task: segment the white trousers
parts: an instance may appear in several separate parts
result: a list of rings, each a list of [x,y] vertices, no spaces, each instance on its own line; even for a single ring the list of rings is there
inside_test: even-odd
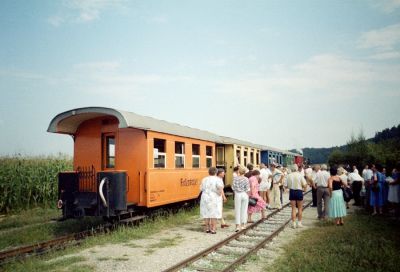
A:
[[[235,199],[234,203],[235,211],[235,223],[238,224],[246,224],[247,222],[248,198],[249,200],[248,194],[245,192],[235,192]]]
[[[273,187],[270,196],[271,196],[270,203],[270,207],[275,209],[276,208],[280,209],[281,207],[280,197],[281,193],[280,191],[279,184],[275,183],[277,184],[273,184]]]

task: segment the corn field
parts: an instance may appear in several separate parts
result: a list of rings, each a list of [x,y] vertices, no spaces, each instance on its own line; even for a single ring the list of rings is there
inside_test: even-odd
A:
[[[56,157],[24,157],[20,156],[8,157],[0,157],[0,213],[8,213],[13,210],[23,209],[27,209],[43,205],[55,205],[58,194],[58,181],[57,174],[62,171],[72,170],[72,159],[67,156],[61,154]]]

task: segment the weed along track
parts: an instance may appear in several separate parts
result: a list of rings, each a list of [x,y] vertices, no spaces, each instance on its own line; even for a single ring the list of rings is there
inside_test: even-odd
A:
[[[127,219],[121,220],[114,224],[108,223],[89,230],[84,231],[70,234],[58,237],[54,239],[43,242],[32,244],[34,245],[23,246],[15,248],[8,250],[0,251],[0,266],[14,260],[30,257],[43,254],[52,250],[59,249],[78,244],[84,239],[88,237],[103,234],[110,232],[116,228],[121,225],[134,225],[138,223],[146,217],[148,217],[144,215],[139,215]]]
[[[282,231],[291,220],[291,208],[289,202],[279,210],[277,210],[267,216],[267,218],[259,220],[247,228],[236,233],[222,241],[175,265],[164,271],[165,272],[182,271],[186,272],[193,271],[232,271],[247,260],[250,256],[259,250],[267,246],[270,241]],[[304,208],[306,208],[312,203],[310,190],[304,194]]]

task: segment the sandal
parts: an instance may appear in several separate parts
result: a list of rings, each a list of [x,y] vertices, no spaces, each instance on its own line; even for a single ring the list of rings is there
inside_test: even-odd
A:
[[[235,232],[239,232],[239,229],[236,229]]]
[[[206,233],[210,233],[211,231],[210,230],[206,230]]]
[[[211,234],[216,234],[216,231],[211,231]]]

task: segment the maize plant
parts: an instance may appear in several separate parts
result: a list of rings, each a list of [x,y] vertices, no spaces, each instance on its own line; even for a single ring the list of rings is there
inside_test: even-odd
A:
[[[72,159],[68,156],[59,154],[57,157],[52,156],[48,157],[24,157],[20,156],[6,157],[0,157],[0,213],[7,213],[13,210],[23,209],[27,209],[38,206],[45,205],[53,205],[57,199],[58,173],[64,171],[72,170]]]

